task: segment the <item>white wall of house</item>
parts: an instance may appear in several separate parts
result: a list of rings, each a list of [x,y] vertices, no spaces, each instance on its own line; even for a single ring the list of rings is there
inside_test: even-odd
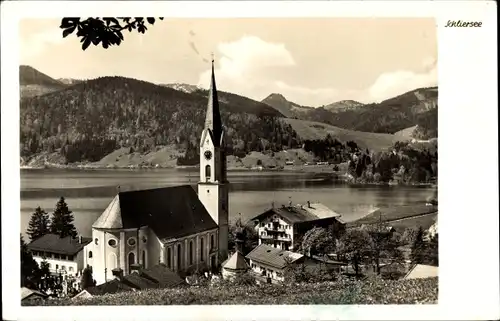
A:
[[[73,256],[73,260],[65,259],[57,259],[53,257],[49,257],[49,253],[47,253],[45,260],[49,265],[49,269],[51,273],[57,273],[57,275],[60,271],[63,275],[65,270],[67,275],[76,276],[77,272],[81,270],[78,265],[76,256],[77,255]],[[43,260],[45,259],[41,256],[36,255],[32,256],[39,266]],[[84,251],[80,251],[81,254]]]
[[[250,266],[253,272],[254,272],[259,275],[265,276],[277,281],[284,281],[283,269],[279,269],[263,263],[254,261],[255,260],[250,260]]]
[[[293,224],[290,224],[277,214],[272,215],[267,217],[258,222],[258,224],[254,227],[259,236],[259,245],[267,242],[265,241],[272,237],[278,232],[274,231],[270,231],[268,230],[274,227],[273,222],[274,220],[278,220],[278,229],[280,238],[276,242],[275,248],[286,249],[286,245],[288,245],[288,250],[293,249]],[[267,243],[272,246],[274,246],[274,240],[272,243]]]

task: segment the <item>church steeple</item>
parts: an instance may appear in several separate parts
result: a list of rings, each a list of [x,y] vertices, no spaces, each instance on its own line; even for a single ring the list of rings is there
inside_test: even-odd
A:
[[[208,99],[207,109],[205,123],[205,129],[209,129],[213,137],[213,142],[216,147],[220,146],[222,133],[223,131],[222,124],[219,107],[218,97],[215,78],[214,67],[214,59],[212,58],[211,80]]]

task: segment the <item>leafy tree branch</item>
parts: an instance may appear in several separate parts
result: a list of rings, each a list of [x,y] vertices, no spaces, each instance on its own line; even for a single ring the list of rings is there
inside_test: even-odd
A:
[[[63,29],[62,36],[64,38],[76,31],[76,35],[82,44],[82,50],[86,50],[92,43],[95,47],[100,44],[106,49],[114,45],[120,45],[124,38],[122,31],[127,30],[131,32],[135,30],[140,33],[144,34],[147,29],[147,24],[154,25],[156,18],[152,17],[142,18],[137,17],[133,18],[129,17],[120,17],[116,18],[112,17],[108,17],[98,18],[90,17],[85,19],[79,18],[62,18],[60,28]],[[157,19],[163,20],[163,16]]]

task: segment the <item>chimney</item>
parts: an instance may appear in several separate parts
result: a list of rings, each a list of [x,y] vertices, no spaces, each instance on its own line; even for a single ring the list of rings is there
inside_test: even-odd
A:
[[[121,280],[123,277],[123,270],[120,268],[116,268],[112,270],[112,275],[116,277],[117,279]]]
[[[307,207],[310,208],[311,208],[310,201],[307,201]]]

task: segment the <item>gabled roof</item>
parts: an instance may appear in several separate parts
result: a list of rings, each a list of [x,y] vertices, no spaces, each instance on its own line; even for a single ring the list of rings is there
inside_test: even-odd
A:
[[[35,290],[30,289],[25,287],[22,287],[21,290],[21,301],[29,298],[33,296],[36,296],[44,298],[48,297],[48,295],[42,292]]]
[[[144,226],[149,226],[160,239],[181,237],[217,228],[217,225],[205,208],[194,189],[189,185],[183,185],[172,187],[124,192],[118,193],[107,208],[92,227],[100,229],[117,229],[138,228]]]
[[[88,293],[94,296],[96,295],[100,295],[116,293],[124,291],[128,291],[135,290],[134,288],[126,284],[125,284],[117,279],[113,279],[115,280],[112,280],[97,286],[88,288],[86,290]]]
[[[148,269],[141,270],[140,276],[150,280],[158,284],[161,288],[177,286],[185,282],[180,277],[180,276],[168,268],[165,263],[160,263]]]
[[[324,218],[335,217],[340,217],[340,214],[332,210],[323,204],[321,203],[310,203],[309,206],[306,205],[302,207],[308,212],[322,219]]]
[[[47,234],[35,240],[27,245],[30,251],[42,251],[66,255],[74,255],[81,251],[85,246],[91,242],[91,238],[81,237],[81,244],[79,238],[73,238],[69,236],[64,238],[60,238],[59,235],[51,234]]]
[[[248,270],[249,268],[244,256],[238,251],[236,251],[229,259],[224,262],[222,266],[224,269],[233,270]]]
[[[272,215],[276,214],[286,221],[291,224],[300,222],[316,220],[320,218],[314,215],[299,207],[294,206],[290,207],[286,206],[286,207],[277,208],[279,207],[272,208],[251,219],[254,220],[261,220]]]
[[[246,257],[247,258],[258,263],[262,263],[276,268],[281,269],[285,267],[286,263],[285,258],[290,258],[290,263],[293,263],[300,259],[304,257],[302,254],[287,251],[277,248],[272,247],[265,244],[261,244],[252,250]]]
[[[123,277],[122,282],[128,285],[137,289],[140,289],[159,288],[159,287],[158,283],[156,283],[148,279],[141,276],[137,273],[132,273]]]
[[[429,278],[432,277],[438,277],[438,274],[439,268],[435,266],[416,264],[409,272],[405,275],[404,279]]]

